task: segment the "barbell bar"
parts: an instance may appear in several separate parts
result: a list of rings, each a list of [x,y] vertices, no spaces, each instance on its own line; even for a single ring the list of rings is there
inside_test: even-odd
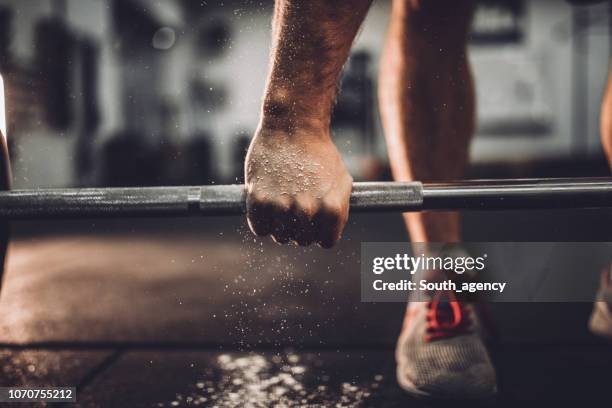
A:
[[[588,208],[612,207],[612,178],[576,178],[572,179],[520,179],[459,181],[443,183],[399,182],[354,182],[350,202],[350,212],[401,212],[431,210],[498,210]],[[0,219],[17,220],[70,219],[77,218],[214,216],[243,214],[246,210],[246,191],[244,185],[209,185],[201,186],[41,189],[0,191]]]

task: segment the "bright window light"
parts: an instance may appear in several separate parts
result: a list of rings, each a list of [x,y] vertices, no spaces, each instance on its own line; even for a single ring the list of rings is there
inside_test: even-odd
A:
[[[0,132],[1,130],[3,136],[5,137],[7,136],[6,123],[5,108],[4,89],[4,85],[2,76],[0,74]]]

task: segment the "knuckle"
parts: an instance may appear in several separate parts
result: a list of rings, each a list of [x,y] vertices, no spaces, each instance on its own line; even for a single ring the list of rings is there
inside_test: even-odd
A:
[[[325,197],[322,202],[321,208],[321,212],[328,216],[338,217],[343,212],[343,206],[341,202],[338,198],[334,197]]]
[[[297,202],[297,213],[305,219],[310,220],[316,215],[319,210],[319,204],[314,200],[302,200]]]
[[[288,214],[290,213],[293,206],[292,203],[291,199],[282,197],[275,199],[272,205],[276,211],[284,214]]]
[[[266,201],[266,196],[264,192],[260,190],[249,190],[247,196],[247,200],[251,202],[256,204],[258,203],[262,203]]]

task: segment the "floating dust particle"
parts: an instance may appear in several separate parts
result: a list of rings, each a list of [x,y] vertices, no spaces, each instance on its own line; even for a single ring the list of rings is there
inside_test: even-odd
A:
[[[227,408],[241,407],[260,408],[276,407],[299,408],[331,407],[346,408],[354,408],[363,406],[372,391],[366,386],[345,382],[338,386],[318,384],[306,384],[303,378],[309,367],[303,364],[297,365],[300,361],[299,355],[291,354],[276,354],[269,358],[256,354],[247,354],[238,356],[223,354],[216,359],[215,376],[210,371],[206,374],[215,380],[199,380],[190,388],[194,390],[185,395],[177,394],[173,400],[167,403],[157,403],[159,407],[178,406],[211,406]],[[320,361],[315,361],[314,365],[320,365]]]

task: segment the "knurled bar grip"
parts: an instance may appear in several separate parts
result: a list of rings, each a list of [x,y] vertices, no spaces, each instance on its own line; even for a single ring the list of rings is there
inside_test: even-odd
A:
[[[350,202],[352,212],[448,210],[591,208],[612,207],[612,178],[584,178],[576,179],[482,180],[428,184],[417,182],[354,182]],[[246,209],[246,195],[244,185],[201,186],[54,189],[13,190],[0,192],[0,218],[11,219],[49,219],[82,218],[189,216],[195,215],[210,216],[243,214]]]

